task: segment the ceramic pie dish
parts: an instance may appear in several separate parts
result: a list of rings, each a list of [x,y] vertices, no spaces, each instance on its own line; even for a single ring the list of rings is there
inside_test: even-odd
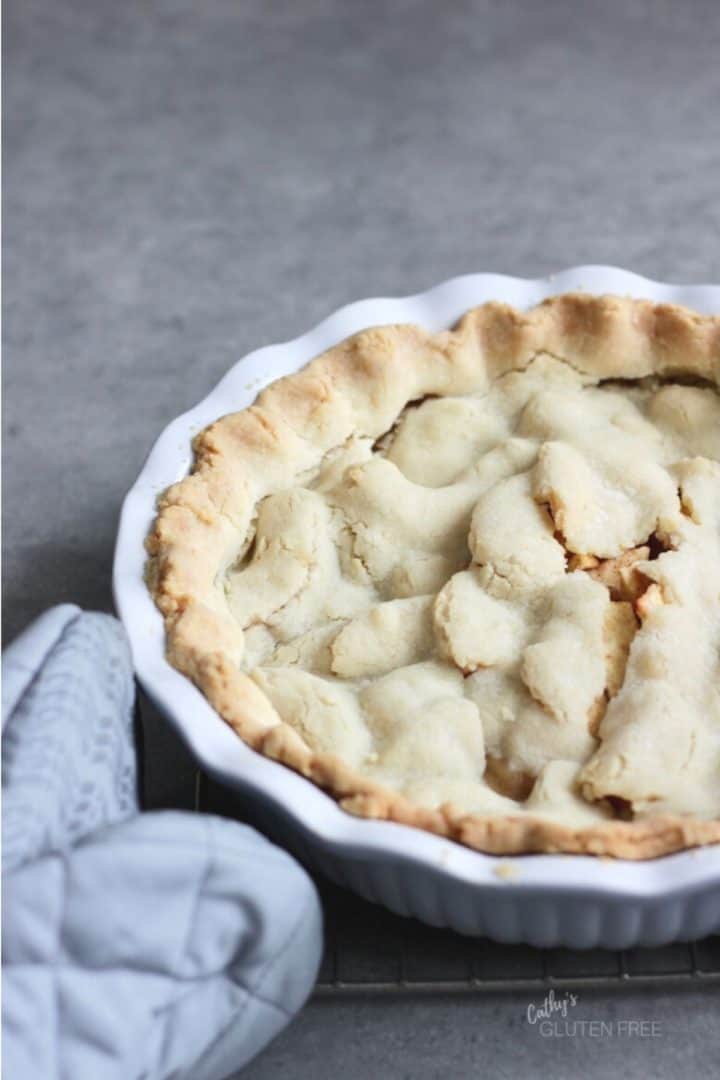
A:
[[[712,920],[717,907],[718,848],[686,852],[634,866],[573,856],[525,855],[502,859],[460,849],[454,839],[491,852],[576,850],[643,858],[715,839],[714,729],[704,719],[715,705],[711,663],[693,637],[683,657],[672,656],[678,606],[661,604],[668,591],[683,589],[689,634],[713,598],[714,534],[701,526],[712,509],[704,493],[716,476],[670,474],[653,459],[681,421],[687,445],[669,455],[701,463],[715,452],[714,392],[684,383],[716,379],[716,323],[625,300],[598,302],[588,294],[636,295],[713,314],[719,290],[657,286],[619,271],[585,267],[539,283],[481,275],[454,280],[418,298],[353,304],[298,341],[258,352],[235,367],[208,399],[165,431],[124,507],[115,568],[116,601],[130,633],[140,679],[180,727],[210,771],[257,788],[291,820],[284,835],[333,874],[394,907],[471,932],[545,943],[618,945],[709,932],[689,923],[696,908]],[[168,619],[171,658],[198,682],[222,714],[254,745],[319,781],[354,812],[392,821],[363,821],[337,810],[316,787],[222,735],[217,714],[196,719],[209,706],[163,660],[164,634],[137,565],[159,493],[187,473],[190,432],[247,407],[263,384],[295,371],[326,351],[322,379],[290,380],[260,398],[264,430],[280,393],[284,420],[299,408],[313,432],[288,430],[292,476],[303,480],[287,498],[287,453],[281,453],[282,483],[269,486],[252,536],[242,519],[247,484],[216,464],[239,439],[235,420],[210,427],[213,489],[224,509],[211,542],[196,476],[173,487],[151,537],[155,596]],[[215,614],[228,608],[247,630],[253,681],[218,676]],[[329,535],[337,515],[349,542],[342,574],[332,582],[336,554],[312,556],[323,572],[299,604],[293,577],[307,563],[302,533]],[[694,806],[679,804],[672,761],[688,755],[667,698],[684,677],[695,755],[684,789]],[[589,708],[608,735],[624,713],[642,716],[638,729],[593,760]],[[351,346],[357,378],[343,395],[347,358],[337,343],[367,327],[412,322],[426,330],[366,333]],[[423,805],[410,783],[431,739],[439,793]],[[182,616],[175,638],[177,597],[202,588],[203,574],[221,593],[201,597],[211,619]],[[402,350],[404,387],[398,391],[366,354]],[[509,735],[494,730],[492,713],[505,715],[520,686],[529,704]],[[598,909],[578,924],[566,912],[580,881]],[[503,389],[484,416],[476,394],[479,353],[492,390]],[[425,720],[420,747],[416,720],[399,733],[386,725],[411,705]],[[602,474],[591,475],[575,449],[591,436]],[[398,900],[387,860],[405,881],[427,879]],[[550,714],[559,743],[548,750],[536,736]],[[221,558],[203,569],[202,555],[220,534]],[[433,708],[442,732],[452,729],[453,755],[432,730]],[[646,753],[648,722],[660,727],[655,757]],[[494,760],[497,784],[469,782]],[[263,484],[278,463],[261,447]],[[671,911],[682,926],[644,926]],[[651,666],[657,697],[648,703],[644,677]],[[568,342],[581,370],[569,369],[561,354]],[[469,566],[465,562],[468,508],[473,506]],[[556,915],[543,925],[538,890]],[[648,374],[672,378],[672,385],[646,387]],[[532,313],[516,317],[489,301],[502,302]],[[627,661],[628,625],[641,630]],[[486,730],[485,747],[476,739],[478,707]],[[637,820],[621,821],[618,806],[626,801]],[[534,306],[552,295],[581,292],[573,298]],[[297,736],[297,700],[303,705],[303,740]],[[558,659],[568,662],[573,678],[558,677]],[[307,729],[325,709],[330,726]],[[578,611],[584,613],[572,637],[565,630]],[[263,700],[277,719],[263,728]],[[185,524],[204,521],[201,541]],[[618,914],[632,910],[633,920],[617,926]],[[446,332],[471,308],[458,333]],[[570,795],[582,781],[586,802]],[[506,414],[509,430],[492,431]],[[273,454],[281,441],[272,422]],[[431,837],[401,821],[440,833]],[[239,432],[247,459],[248,433]]]

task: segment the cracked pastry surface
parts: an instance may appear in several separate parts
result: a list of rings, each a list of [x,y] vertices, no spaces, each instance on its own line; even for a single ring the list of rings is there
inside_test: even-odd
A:
[[[148,583],[165,620],[169,661],[198,685],[218,711],[250,745],[301,772],[333,794],[349,812],[415,824],[488,852],[575,851],[640,858],[720,840],[720,319],[650,302],[575,294],[555,298],[526,313],[493,303],[471,310],[453,330],[434,335],[412,326],[373,328],[341,343],[297,373],[268,386],[251,408],[222,418],[196,437],[194,471],[162,495],[148,547]]]

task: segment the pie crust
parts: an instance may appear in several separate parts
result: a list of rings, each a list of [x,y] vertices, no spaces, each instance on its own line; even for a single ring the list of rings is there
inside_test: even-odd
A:
[[[165,620],[168,661],[191,679],[246,744],[313,780],[353,814],[410,824],[490,853],[577,852],[641,859],[720,840],[720,320],[679,307],[617,297],[566,293],[525,313],[495,302],[470,310],[454,329],[433,335],[412,324],[370,328],[342,342],[297,372],[268,386],[250,408],[221,418],[195,437],[192,473],[163,493],[147,543],[147,583]]]

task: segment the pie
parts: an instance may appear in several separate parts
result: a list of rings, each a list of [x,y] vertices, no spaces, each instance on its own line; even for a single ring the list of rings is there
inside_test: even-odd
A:
[[[168,660],[196,684],[220,714],[251,747],[304,774],[355,814],[414,825],[490,853],[578,852],[642,859],[720,840],[720,317],[701,316],[685,308],[617,297],[567,293],[525,312],[492,302],[469,311],[454,329],[433,334],[413,325],[375,327],[355,335],[263,391],[251,407],[220,419],[196,436],[194,469],[161,496],[148,543],[148,585],[165,620]]]

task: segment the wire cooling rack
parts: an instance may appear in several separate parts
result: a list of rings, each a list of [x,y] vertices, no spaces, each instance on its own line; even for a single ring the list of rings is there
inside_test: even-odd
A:
[[[599,950],[540,949],[518,945],[504,945],[482,938],[470,938],[395,915],[336,886],[314,872],[324,906],[326,947],[315,992],[317,998],[347,995],[467,994],[574,989],[617,988],[654,985],[720,988],[720,935],[696,943],[616,951]],[[202,773],[197,772],[195,809],[239,818],[252,824],[252,807]]]

